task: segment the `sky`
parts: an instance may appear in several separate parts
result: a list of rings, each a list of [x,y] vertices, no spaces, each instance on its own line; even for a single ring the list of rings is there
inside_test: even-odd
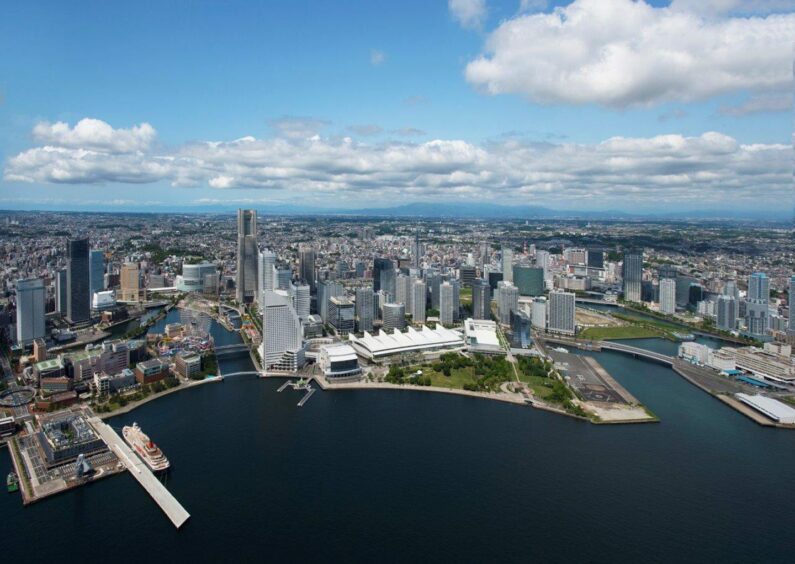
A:
[[[780,213],[793,208],[792,107],[795,0],[579,0],[558,2],[539,0],[272,1],[42,2],[33,0],[5,6],[0,24],[0,209],[184,210],[244,206],[276,210],[285,205],[332,209],[386,207],[416,202],[534,205],[564,210],[618,210],[632,212],[722,210]]]

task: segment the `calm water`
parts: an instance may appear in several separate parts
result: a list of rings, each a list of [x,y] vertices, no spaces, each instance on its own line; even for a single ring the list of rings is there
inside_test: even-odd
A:
[[[791,562],[793,549],[795,433],[761,428],[681,379],[665,367],[608,352],[594,355],[624,385],[663,420],[660,424],[629,426],[596,426],[522,407],[469,398],[405,391],[345,391],[316,393],[303,408],[296,408],[299,392],[275,393],[280,381],[240,377],[167,396],[110,421],[116,428],[137,420],[163,448],[174,466],[167,485],[193,517],[177,532],[131,476],[120,475],[23,509],[18,496],[0,495],[0,513],[4,520],[4,561],[56,559],[70,562],[103,555],[120,562],[149,560],[187,562],[249,561],[386,561]],[[225,372],[247,368],[247,358],[222,366]],[[0,470],[5,474],[9,466],[7,451],[0,451]]]

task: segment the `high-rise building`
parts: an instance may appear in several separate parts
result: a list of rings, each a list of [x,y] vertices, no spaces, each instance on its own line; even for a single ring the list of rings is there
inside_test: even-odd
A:
[[[394,263],[389,259],[385,258],[375,257],[373,265],[373,282],[374,292],[379,292],[382,288],[382,277],[381,275],[383,271],[394,271]],[[394,299],[394,292],[391,297]]]
[[[547,299],[543,297],[534,298],[531,311],[531,321],[532,327],[540,331],[545,331],[547,324]]]
[[[90,281],[89,258],[89,239],[68,239],[67,244],[67,308],[66,317],[72,323],[80,323],[90,320]]]
[[[510,325],[511,317],[511,313],[518,311],[518,303],[519,293],[518,288],[509,282],[501,281],[498,285],[496,297],[498,312],[499,322],[504,325]]]
[[[438,272],[429,272],[426,276],[425,282],[430,299],[431,308],[439,310],[440,305],[440,297],[439,293],[442,280],[442,275]]]
[[[418,269],[420,268],[421,262],[422,248],[419,235],[419,227],[415,231],[415,236],[412,247],[412,264],[413,268]]]
[[[520,265],[514,266],[514,283],[518,289],[520,295],[525,296],[539,296],[543,295],[545,286],[544,281],[544,273],[543,268]]]
[[[642,251],[638,250],[629,250],[624,253],[623,264],[623,284],[624,300],[628,302],[634,302],[639,303],[641,300],[641,285],[642,277],[643,255]]]
[[[551,279],[550,260],[550,256],[548,251],[542,250],[537,250],[535,262],[537,267],[542,268],[544,273],[544,280]]]
[[[404,304],[384,303],[383,306],[383,325],[382,327],[384,331],[392,331],[397,330],[401,331],[405,328],[406,320],[405,322],[406,309]]]
[[[410,312],[411,309],[412,287],[416,279],[414,276],[408,276],[400,274],[396,279],[396,295],[393,297],[394,303],[400,303],[405,305]]]
[[[260,292],[263,291],[271,291],[275,289],[275,275],[277,258],[276,254],[267,249],[264,249],[258,253],[258,279]]]
[[[587,249],[587,266],[590,268],[604,268],[604,251],[597,249]]]
[[[209,278],[210,280],[217,279],[218,274],[217,266],[213,263],[207,262],[203,262],[195,264],[182,263],[182,273],[176,277],[175,285],[178,290],[184,292],[206,292],[205,286]],[[217,281],[213,285],[212,281],[210,285],[214,287],[210,293],[214,293],[218,286]],[[136,271],[138,266],[133,265]],[[133,276],[132,272],[128,275]],[[135,276],[137,280],[137,271]],[[131,285],[129,281],[127,285]]]
[[[321,319],[325,322],[329,322],[329,310],[328,312],[329,301],[332,297],[343,296],[344,292],[343,286],[339,282],[331,281],[321,281],[317,286],[317,309]]]
[[[788,330],[789,332],[795,334],[795,275],[792,275],[790,281],[788,291],[788,301],[789,311]]]
[[[472,291],[473,320],[474,319],[486,320],[491,319],[491,289],[489,285],[485,280],[478,279],[473,283]]]
[[[460,267],[459,272],[461,283],[464,287],[471,287],[477,276],[477,271],[475,266],[469,265],[464,265]]]
[[[552,291],[549,295],[548,303],[547,325],[550,332],[564,333],[573,335],[575,331],[575,294],[573,293],[558,291]]]
[[[461,305],[460,300],[461,288],[461,284],[460,280],[454,279],[448,281],[452,288],[453,310],[453,321],[456,322],[460,320],[460,315]]]
[[[412,288],[412,300],[411,313],[413,323],[424,323],[426,316],[426,305],[427,285],[423,282],[417,279]]]
[[[274,281],[275,285],[275,289],[284,290],[288,290],[290,284],[292,279],[292,271],[288,268],[280,267],[275,270],[275,276]]]
[[[55,277],[55,291],[56,311],[64,315],[67,313],[67,304],[68,300],[67,285],[67,269],[57,270]]]
[[[104,290],[105,285],[104,284],[105,264],[103,251],[99,250],[91,250],[89,256],[89,260],[90,278],[89,282],[90,290],[90,294],[93,298],[94,293]]]
[[[747,298],[750,300],[761,300],[768,303],[770,295],[769,288],[769,279],[765,273],[758,272],[750,275],[748,283],[748,291]]]
[[[18,280],[16,286],[16,339],[18,344],[24,346],[32,344],[35,339],[46,337],[45,312],[45,306],[46,290],[42,279],[33,278]]]
[[[746,329],[748,333],[757,337],[766,335],[769,327],[769,279],[765,273],[758,272],[753,274],[749,277],[748,284],[748,290],[746,302]]]
[[[355,310],[357,321],[357,331],[361,332],[365,331],[372,332],[375,312],[374,299],[375,295],[371,287],[364,287],[362,288],[357,288],[355,292]]]
[[[736,328],[737,311],[735,298],[732,296],[724,294],[717,297],[716,312],[716,324],[718,329],[726,331],[734,331]]]
[[[445,282],[440,285],[440,306],[439,308],[440,322],[445,325],[450,325],[454,323],[455,319],[454,311],[455,305],[454,294],[456,287],[450,282]]]
[[[304,355],[302,325],[297,313],[293,307],[288,293],[282,290],[264,292],[263,299],[263,338],[259,353],[265,370],[294,372],[304,364]]]
[[[294,309],[302,322],[309,317],[310,313],[311,297],[310,292],[311,292],[309,284],[291,284],[288,292],[292,300]]]
[[[503,281],[513,283],[513,251],[509,248],[502,246],[502,263]]]
[[[311,245],[305,244],[301,244],[299,247],[299,278],[310,286],[312,292],[316,292],[316,277],[315,270],[316,254],[315,250]]]
[[[137,302],[141,300],[141,295],[140,272],[139,267],[137,263],[126,263],[121,267],[120,276],[120,296],[119,300],[125,302]]]
[[[740,305],[741,301],[740,296],[740,291],[738,286],[736,280],[727,280],[723,288],[722,294],[727,295],[734,298],[735,302],[735,318],[740,319]]]
[[[660,312],[665,314],[672,315],[676,312],[676,283],[675,279],[669,278],[662,278],[659,283],[659,288]]]
[[[345,296],[335,296],[330,298],[328,306],[328,323],[333,326],[337,333],[342,336],[355,332],[355,307],[353,302]]]
[[[258,255],[257,232],[257,210],[250,210],[238,209],[237,222],[238,231],[237,236],[237,261],[236,284],[236,298],[239,303],[250,303],[256,299],[258,290]]]

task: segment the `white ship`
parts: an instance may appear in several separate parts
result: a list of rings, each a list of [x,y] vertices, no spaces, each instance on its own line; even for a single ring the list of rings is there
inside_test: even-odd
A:
[[[132,426],[123,426],[122,433],[125,440],[147,466],[154,472],[163,472],[169,469],[170,463],[162,452],[141,429],[136,422]]]

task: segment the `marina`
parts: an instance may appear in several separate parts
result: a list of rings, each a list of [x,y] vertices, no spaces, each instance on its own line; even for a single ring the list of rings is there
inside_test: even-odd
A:
[[[290,387],[294,390],[302,390],[306,392],[297,405],[298,407],[302,407],[310,398],[316,391],[311,385],[312,378],[307,380],[302,378],[297,381],[288,380],[281,385],[277,390],[277,392],[281,392],[289,387]]]

